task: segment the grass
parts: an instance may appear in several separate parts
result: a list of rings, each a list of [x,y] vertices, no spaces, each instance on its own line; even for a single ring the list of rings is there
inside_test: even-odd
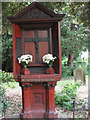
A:
[[[68,83],[72,83],[70,82],[74,83],[74,79],[70,79],[75,77],[71,76],[68,76],[70,77],[65,77],[64,79],[64,77],[59,81],[57,83],[57,87],[61,87],[66,84]],[[86,83],[88,83],[88,75],[85,76],[86,80]]]
[[[73,76],[69,76],[65,77],[62,77],[62,79],[73,79],[75,77]]]
[[[71,77],[67,77],[67,79],[63,78],[62,77],[61,81],[58,81],[57,84],[57,89],[61,88],[62,90],[63,86],[64,85],[68,83],[69,85],[69,83],[73,83],[75,81],[72,79],[69,78]],[[78,120],[82,118],[86,118],[88,116],[88,112],[83,110],[79,110],[81,111],[75,111],[75,118],[79,119]],[[76,108],[81,108],[83,103],[85,103],[84,99],[79,98],[77,99],[76,100],[76,106],[75,104]],[[70,116],[71,113],[72,115],[72,112],[70,111],[68,112],[69,111],[63,112],[63,110],[61,114],[61,110],[57,112],[60,112],[61,115],[64,114],[62,115],[67,114],[65,115]],[[88,75],[85,76],[86,80],[86,84],[88,87],[88,77],[89,79]],[[82,89],[84,86],[86,85],[82,85]],[[63,109],[63,108],[64,107],[60,108]],[[70,112],[70,114],[68,113]],[[87,104],[87,103],[86,102],[86,104]],[[57,106],[58,106],[58,105],[57,104]]]
[[[58,81],[57,84],[58,87],[62,87],[64,85],[68,83],[72,83],[71,82],[73,83],[75,81],[71,80],[60,80],[62,81]]]

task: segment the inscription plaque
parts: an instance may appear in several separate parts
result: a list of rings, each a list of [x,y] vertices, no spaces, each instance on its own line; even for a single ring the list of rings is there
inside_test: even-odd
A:
[[[43,100],[44,102],[43,97],[43,93],[33,93],[33,104],[43,104]]]

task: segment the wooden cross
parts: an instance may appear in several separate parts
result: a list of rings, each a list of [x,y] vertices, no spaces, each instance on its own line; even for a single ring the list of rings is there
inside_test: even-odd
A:
[[[49,43],[49,36],[46,38],[39,38],[38,35],[38,30],[33,31],[35,32],[35,34],[34,38],[25,38],[24,42],[34,42],[35,44],[35,62],[38,63],[39,63],[39,42],[48,41]]]

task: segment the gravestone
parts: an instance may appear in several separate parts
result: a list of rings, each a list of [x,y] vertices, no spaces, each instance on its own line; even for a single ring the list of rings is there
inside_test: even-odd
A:
[[[81,68],[76,68],[74,71],[74,79],[75,81],[80,80],[84,83],[82,84],[86,84],[85,79],[85,73],[83,69]]]

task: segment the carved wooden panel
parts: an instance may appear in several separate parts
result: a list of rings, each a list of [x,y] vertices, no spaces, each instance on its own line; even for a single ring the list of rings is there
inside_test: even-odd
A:
[[[50,42],[49,37],[49,31],[47,30],[30,30],[28,31],[24,31],[24,45],[25,43],[24,47],[25,45],[24,51],[25,49],[25,54],[29,54],[33,55],[33,61],[35,64],[39,64],[42,63],[42,59],[43,55],[47,54],[48,52],[49,54],[49,40]]]
[[[38,110],[43,109],[45,110],[45,106],[46,102],[45,103],[46,96],[46,92],[45,88],[42,83],[37,83],[33,84],[33,86],[31,88],[31,108],[34,109],[40,109]]]
[[[41,38],[47,38],[48,36],[48,31],[46,30],[39,30],[38,33],[38,37]]]
[[[24,34],[25,34],[25,38],[34,38],[34,31],[25,31]]]
[[[32,104],[44,104],[44,94],[42,93],[33,93],[32,98],[33,99]]]
[[[31,63],[35,63],[35,43],[33,42],[25,42],[25,54],[31,54],[33,57],[33,62]]]
[[[24,15],[20,17],[20,19],[24,19],[37,18],[50,18],[51,16],[46,13],[38,8],[36,7],[33,8],[25,14]]]
[[[43,56],[44,55],[49,53],[49,42],[39,42],[39,59],[42,64],[43,62],[42,58]]]

